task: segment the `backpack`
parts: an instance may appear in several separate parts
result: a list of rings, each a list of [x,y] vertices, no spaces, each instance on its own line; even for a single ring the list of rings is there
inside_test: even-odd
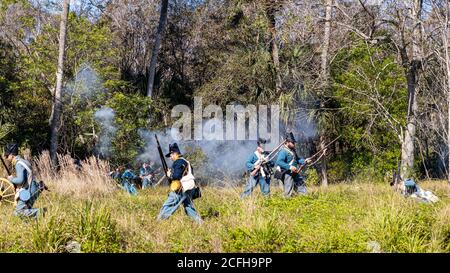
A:
[[[405,190],[405,195],[410,195],[414,193],[418,190],[417,187],[416,183],[412,179],[408,179],[404,182]]]
[[[183,192],[194,189],[196,185],[195,184],[195,178],[192,173],[192,169],[190,164],[191,163],[186,160],[184,160],[188,163],[187,170],[187,174],[183,176],[180,180],[182,187]]]
[[[182,192],[186,192],[190,191],[190,194],[193,200],[201,197],[201,193],[200,189],[197,185],[196,187],[195,179],[194,175],[192,173],[192,168],[190,162],[184,159],[188,164],[187,169],[187,174],[183,176],[180,180],[182,187]]]

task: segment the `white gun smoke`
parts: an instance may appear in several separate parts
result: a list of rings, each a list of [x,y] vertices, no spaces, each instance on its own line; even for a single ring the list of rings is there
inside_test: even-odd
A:
[[[169,144],[176,142],[183,154],[187,151],[192,152],[200,149],[207,158],[200,164],[203,166],[193,166],[197,175],[206,176],[205,179],[211,180],[211,178],[215,178],[213,183],[216,184],[221,179],[226,178],[229,180],[239,180],[246,170],[245,162],[252,155],[256,148],[257,144],[257,140],[175,140],[172,136],[170,128],[163,131],[138,130],[141,138],[145,143],[144,151],[137,157],[138,162],[151,161],[160,166],[160,162],[155,135],[157,136],[164,153],[168,152]],[[304,118],[295,120],[291,127],[282,126],[279,128],[289,128],[287,129],[282,129],[281,137],[284,138],[284,133],[292,131],[297,139],[301,141],[307,140],[313,138],[318,134],[314,122]],[[185,156],[190,157],[186,153]]]
[[[111,144],[117,130],[117,128],[114,124],[115,114],[114,110],[108,107],[103,107],[94,113],[94,118],[100,125],[102,129],[99,139],[98,147],[97,145],[96,149],[98,154],[107,157],[111,157],[112,151]]]
[[[72,81],[69,82],[64,90],[64,94],[65,100],[68,100],[71,104],[77,102],[85,103],[90,100],[94,98],[107,91],[103,85],[103,81],[96,72],[89,64],[85,63],[86,64],[81,65],[74,77]]]

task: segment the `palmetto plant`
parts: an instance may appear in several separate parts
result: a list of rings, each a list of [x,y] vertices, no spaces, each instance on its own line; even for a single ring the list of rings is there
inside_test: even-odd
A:
[[[4,141],[7,136],[13,131],[14,131],[15,127],[13,124],[7,123],[1,123],[0,121],[0,145],[4,145]]]

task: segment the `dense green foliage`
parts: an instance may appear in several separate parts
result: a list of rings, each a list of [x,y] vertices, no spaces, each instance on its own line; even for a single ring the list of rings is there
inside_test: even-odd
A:
[[[343,136],[347,150],[340,155],[340,159],[347,163],[343,164],[339,161],[334,162],[341,173],[336,175],[343,178],[351,174],[369,175],[373,178],[383,178],[384,174],[396,168],[400,154],[399,145],[401,138],[397,133],[401,130],[401,126],[406,123],[405,112],[407,108],[405,78],[402,68],[395,61],[395,57],[385,45],[377,46],[369,46],[365,43],[359,41],[351,49],[342,52],[337,56],[333,68],[333,76],[335,80],[333,88],[335,97],[341,109],[337,115],[340,122],[339,129]]]
[[[306,1],[304,6],[284,1],[272,6],[272,1],[238,0],[214,1],[178,1],[170,4],[168,21],[158,60],[153,98],[146,98],[147,74],[158,16],[158,0],[144,7],[135,0],[127,4],[122,1],[102,2],[100,7],[84,1],[83,9],[74,6],[69,15],[63,83],[63,110],[58,151],[79,158],[95,155],[108,158],[113,163],[121,164],[135,160],[145,145],[138,132],[143,129],[160,129],[171,125],[170,111],[177,103],[192,106],[194,96],[202,96],[204,105],[214,103],[223,106],[231,103],[252,104],[279,104],[283,128],[294,128],[299,136],[302,129],[295,128],[300,116],[307,116],[317,130],[300,152],[306,156],[318,150],[319,134],[330,140],[339,135],[343,136],[329,151],[329,181],[336,182],[369,175],[377,180],[389,177],[397,166],[406,119],[408,99],[406,75],[407,68],[401,60],[397,40],[403,34],[387,27],[377,27],[360,3],[345,3],[344,7],[356,20],[347,23],[371,36],[363,39],[355,31],[332,24],[332,34],[328,60],[330,72],[328,82],[323,78],[321,65],[323,22],[317,19],[323,11],[323,5]],[[42,1],[41,5],[25,0],[8,0],[0,3],[0,133],[3,142],[16,140],[36,155],[49,148],[49,123],[55,89],[59,27],[59,7],[50,1]],[[445,118],[446,108],[444,96],[445,77],[437,57],[423,66],[418,82],[418,132],[416,154],[422,156],[416,163],[417,176],[441,177],[446,173]],[[96,111],[109,106],[115,113],[113,124],[116,129],[111,141],[111,154],[103,155],[98,151],[104,129],[95,118]],[[337,11],[333,20],[346,21]],[[431,15],[428,24],[437,24]],[[370,40],[378,35],[384,38]],[[384,15],[382,9],[377,16]]]

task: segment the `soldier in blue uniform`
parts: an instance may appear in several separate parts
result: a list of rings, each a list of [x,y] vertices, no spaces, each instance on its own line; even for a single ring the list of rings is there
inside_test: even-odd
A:
[[[306,186],[303,177],[304,166],[312,161],[308,157],[306,160],[297,156],[295,149],[295,145],[296,141],[292,133],[288,133],[286,136],[286,143],[280,151],[277,158],[276,163],[277,167],[277,171],[282,173],[282,179],[284,186],[284,196],[287,198],[291,197],[294,193],[306,194],[307,192]]]
[[[154,170],[150,165],[150,164],[146,162],[145,161],[140,169],[140,177],[142,181],[142,189],[144,189],[152,185],[153,183],[154,174]]]
[[[130,164],[128,164],[126,169],[122,175],[121,177],[122,181],[122,185],[125,190],[126,191],[130,194],[135,196],[137,195],[137,191],[134,185],[133,180],[134,180],[139,177],[133,173],[132,168]]]
[[[117,181],[120,181],[121,179],[121,167],[118,167],[113,170],[115,171],[111,171],[109,174],[111,178]]]
[[[193,174],[192,167],[188,161],[182,157],[180,150],[176,143],[169,145],[169,153],[164,156],[169,157],[173,162],[171,169],[168,170],[167,176],[171,179],[170,190],[168,197],[162,207],[158,216],[158,220],[168,219],[177,209],[181,205],[183,205],[186,214],[198,223],[202,223],[202,219],[194,207],[193,201],[192,190],[188,190],[184,191],[182,187],[181,180],[186,176]]]
[[[15,167],[16,177],[12,176],[7,177],[9,181],[18,187],[16,198],[17,204],[14,213],[15,215],[36,218],[37,218],[42,210],[32,207],[43,190],[44,185],[37,183],[33,174],[32,168],[30,163],[21,157],[18,153],[18,144],[8,144],[5,150],[5,155],[8,161]]]
[[[266,144],[266,140],[260,138],[257,143],[257,147],[255,152],[247,159],[246,164],[247,171],[249,172],[250,177],[241,196],[243,198],[248,196],[252,193],[254,188],[259,184],[263,196],[268,196],[270,192],[270,186],[271,174],[267,172],[266,168],[263,168],[261,164],[264,160],[265,155],[263,145]],[[273,162],[267,162],[268,168],[273,167]]]

